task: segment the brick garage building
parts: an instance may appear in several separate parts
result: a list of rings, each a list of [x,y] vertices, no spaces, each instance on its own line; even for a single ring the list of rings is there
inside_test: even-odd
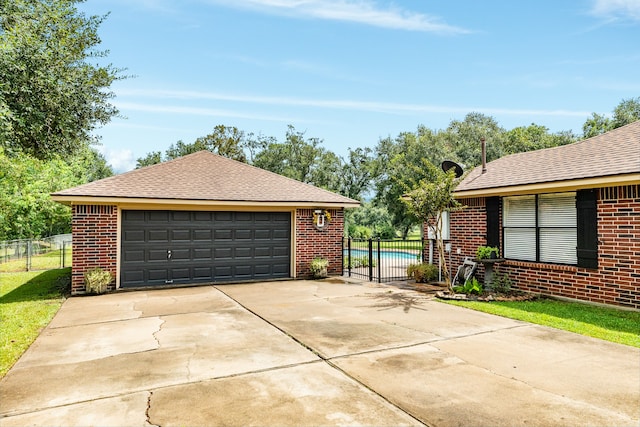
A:
[[[465,256],[474,257],[476,248],[481,245],[498,246],[505,261],[497,265],[497,271],[510,277],[517,288],[543,294],[640,309],[640,120],[604,134],[569,145],[506,156],[487,164],[485,174],[481,166],[471,171],[456,188],[455,196],[466,208],[451,214],[450,227],[453,265],[459,265]]]
[[[358,201],[205,151],[201,151],[184,157],[54,193],[52,199],[71,206],[73,243],[72,294],[85,293],[83,273],[97,266],[113,273],[114,280],[109,289],[265,280],[310,277],[309,262],[316,257],[329,258],[328,274],[340,274],[342,270],[342,240],[344,224],[344,209],[359,206]]]

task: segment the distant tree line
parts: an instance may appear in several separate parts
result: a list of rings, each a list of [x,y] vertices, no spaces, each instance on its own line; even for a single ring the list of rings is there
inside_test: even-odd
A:
[[[486,139],[488,162],[509,154],[559,146],[597,135],[640,119],[640,97],[622,100],[614,110],[611,119],[595,113],[585,121],[582,136],[566,131],[552,133],[545,126],[534,124],[505,130],[493,118],[480,113],[468,113],[463,120],[453,120],[446,129],[434,130],[422,125],[412,132],[402,132],[394,138],[390,137],[380,139],[374,148],[349,148],[346,157],[339,156],[323,147],[323,139],[308,137],[290,125],[282,142],[271,136],[248,134],[234,127],[219,125],[209,134],[190,143],[179,141],[168,148],[165,153],[154,151],[137,160],[137,168],[152,165],[201,150],[205,150],[246,163],[362,201],[362,208],[347,211],[347,234],[357,238],[378,237],[382,238],[405,237],[420,222],[400,200],[400,196],[415,188],[420,181],[432,179],[434,169],[424,165],[439,167],[443,160],[453,160],[470,170],[481,162],[481,138]]]

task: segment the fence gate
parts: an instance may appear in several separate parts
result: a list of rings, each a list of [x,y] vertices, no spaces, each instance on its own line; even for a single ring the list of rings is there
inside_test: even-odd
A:
[[[344,253],[344,274],[350,277],[357,277],[380,283],[407,279],[407,265],[424,262],[424,244],[430,244],[428,240],[421,239],[413,240],[402,240],[356,239],[348,238],[343,241]]]

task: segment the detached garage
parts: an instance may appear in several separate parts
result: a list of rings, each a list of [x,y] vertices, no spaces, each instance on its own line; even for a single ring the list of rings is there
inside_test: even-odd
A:
[[[72,206],[73,244],[72,294],[85,293],[84,271],[97,267],[111,271],[115,279],[110,289],[215,283],[224,283],[309,277],[308,263],[317,256],[329,258],[329,274],[340,274],[342,267],[342,239],[344,224],[344,208],[360,206],[358,201],[205,151],[201,151],[172,161],[144,168],[58,192],[52,195],[54,200]]]

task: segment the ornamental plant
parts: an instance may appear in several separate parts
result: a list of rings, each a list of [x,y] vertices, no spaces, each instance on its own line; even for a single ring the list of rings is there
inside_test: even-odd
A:
[[[112,282],[112,273],[99,267],[97,267],[86,271],[85,270],[84,277],[86,288],[86,293],[100,294],[105,293],[109,284]]]

